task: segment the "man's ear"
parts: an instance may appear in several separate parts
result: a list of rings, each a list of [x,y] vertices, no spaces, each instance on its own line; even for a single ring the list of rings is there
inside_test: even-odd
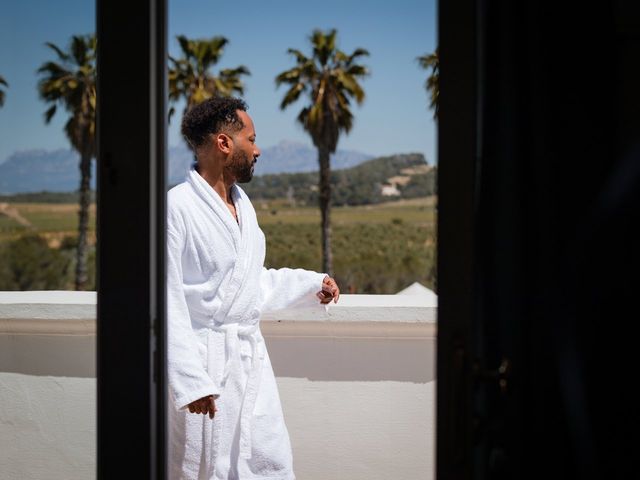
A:
[[[231,150],[232,145],[232,141],[231,137],[223,133],[219,133],[214,135],[214,147],[220,151],[225,154],[229,154]]]

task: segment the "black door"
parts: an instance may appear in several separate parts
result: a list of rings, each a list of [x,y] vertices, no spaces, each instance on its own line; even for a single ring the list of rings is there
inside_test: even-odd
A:
[[[502,2],[454,0],[440,3],[441,99],[439,129],[439,219],[438,478],[625,478],[636,464],[633,447],[638,425],[638,395],[632,391],[635,376],[635,299],[638,265],[640,194],[640,96],[639,91],[640,25],[635,2]]]

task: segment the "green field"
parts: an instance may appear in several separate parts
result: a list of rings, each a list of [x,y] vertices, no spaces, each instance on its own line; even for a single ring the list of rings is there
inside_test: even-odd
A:
[[[331,216],[333,226],[357,223],[388,223],[397,218],[404,222],[419,225],[433,225],[435,218],[435,197],[426,197],[372,205],[345,207],[333,207]],[[283,200],[269,202],[258,201],[254,204],[258,217],[261,226],[276,224],[320,224],[320,213],[318,207],[292,207]]]
[[[435,265],[436,221],[435,196],[371,205],[333,208],[332,215],[334,274],[344,293],[394,293],[416,281],[435,289],[436,275]],[[0,269],[0,289],[11,289],[11,281],[1,279],[2,275],[24,276],[24,272],[11,271],[10,267],[16,259],[6,257],[12,252],[24,251],[38,260],[48,256],[35,250],[42,247],[33,242],[21,250],[14,245],[25,234],[37,234],[46,241],[55,258],[56,269],[67,272],[58,284],[48,276],[49,288],[64,288],[69,285],[72,266],[60,267],[61,258],[55,257],[60,250],[63,258],[73,262],[72,248],[77,226],[77,204],[14,203],[9,206],[31,225],[22,225],[14,219],[0,214],[0,262],[5,264]],[[297,267],[321,270],[320,227],[320,213],[316,207],[294,207],[284,200],[254,202],[259,222],[267,238],[267,256],[265,264],[269,267]],[[90,243],[92,247],[91,258],[95,258],[93,247],[95,240],[95,206],[91,207]],[[45,271],[48,267],[43,265],[34,271]],[[23,289],[30,282],[23,280],[20,284]],[[34,281],[38,288],[43,288],[43,283]]]
[[[36,233],[58,237],[66,235],[76,235],[78,224],[78,206],[74,204],[21,203],[14,203],[9,205],[31,224],[31,226],[22,225],[15,219],[5,215],[0,215],[0,242],[10,240],[27,233]],[[90,212],[90,231],[95,232],[95,205],[91,205]]]

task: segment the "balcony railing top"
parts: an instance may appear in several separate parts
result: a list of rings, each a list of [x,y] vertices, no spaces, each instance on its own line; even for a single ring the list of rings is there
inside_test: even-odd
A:
[[[317,334],[361,335],[363,322],[367,323],[367,336],[412,336],[435,335],[437,308],[437,300],[433,297],[424,297],[417,295],[341,295],[339,302],[328,307],[284,309],[263,316],[263,331],[267,335],[276,331],[280,334],[302,335]],[[29,291],[25,292],[0,292],[0,334],[88,335],[96,335],[97,292],[53,291]]]

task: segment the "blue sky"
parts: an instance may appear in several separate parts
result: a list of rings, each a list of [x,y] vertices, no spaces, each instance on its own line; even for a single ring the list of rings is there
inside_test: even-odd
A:
[[[338,29],[338,47],[348,53],[361,46],[371,53],[362,61],[371,71],[371,75],[362,81],[367,97],[362,107],[354,107],[355,123],[350,135],[341,137],[338,148],[354,150],[375,155],[421,151],[432,164],[436,155],[436,132],[424,86],[426,74],[414,60],[417,56],[434,50],[437,36],[435,0],[396,0],[392,2],[377,0],[325,0],[321,2],[306,2],[302,0],[247,0],[240,2],[205,0],[169,0],[169,52],[178,55],[176,35],[183,34],[194,39],[222,35],[231,41],[216,69],[246,64],[252,75],[245,78],[246,92],[244,96],[255,124],[260,147],[268,147],[286,139],[312,144],[307,135],[294,120],[303,105],[302,100],[283,112],[278,107],[286,88],[276,89],[274,79],[278,73],[293,66],[293,60],[285,51],[290,47],[309,52],[308,36],[314,28]],[[51,0],[23,0],[4,5],[0,23],[0,73],[10,84],[5,105],[0,111],[0,163],[14,151],[36,148],[67,148],[68,144],[62,132],[65,117],[59,112],[49,126],[43,120],[44,105],[37,97],[37,67],[53,56],[43,42],[50,41],[60,46],[67,46],[70,35],[94,32],[95,3],[87,0],[57,0],[53,9]],[[178,129],[179,117],[175,117],[169,128],[169,145],[177,145],[182,141]],[[183,105],[177,104],[177,111],[181,113]]]

